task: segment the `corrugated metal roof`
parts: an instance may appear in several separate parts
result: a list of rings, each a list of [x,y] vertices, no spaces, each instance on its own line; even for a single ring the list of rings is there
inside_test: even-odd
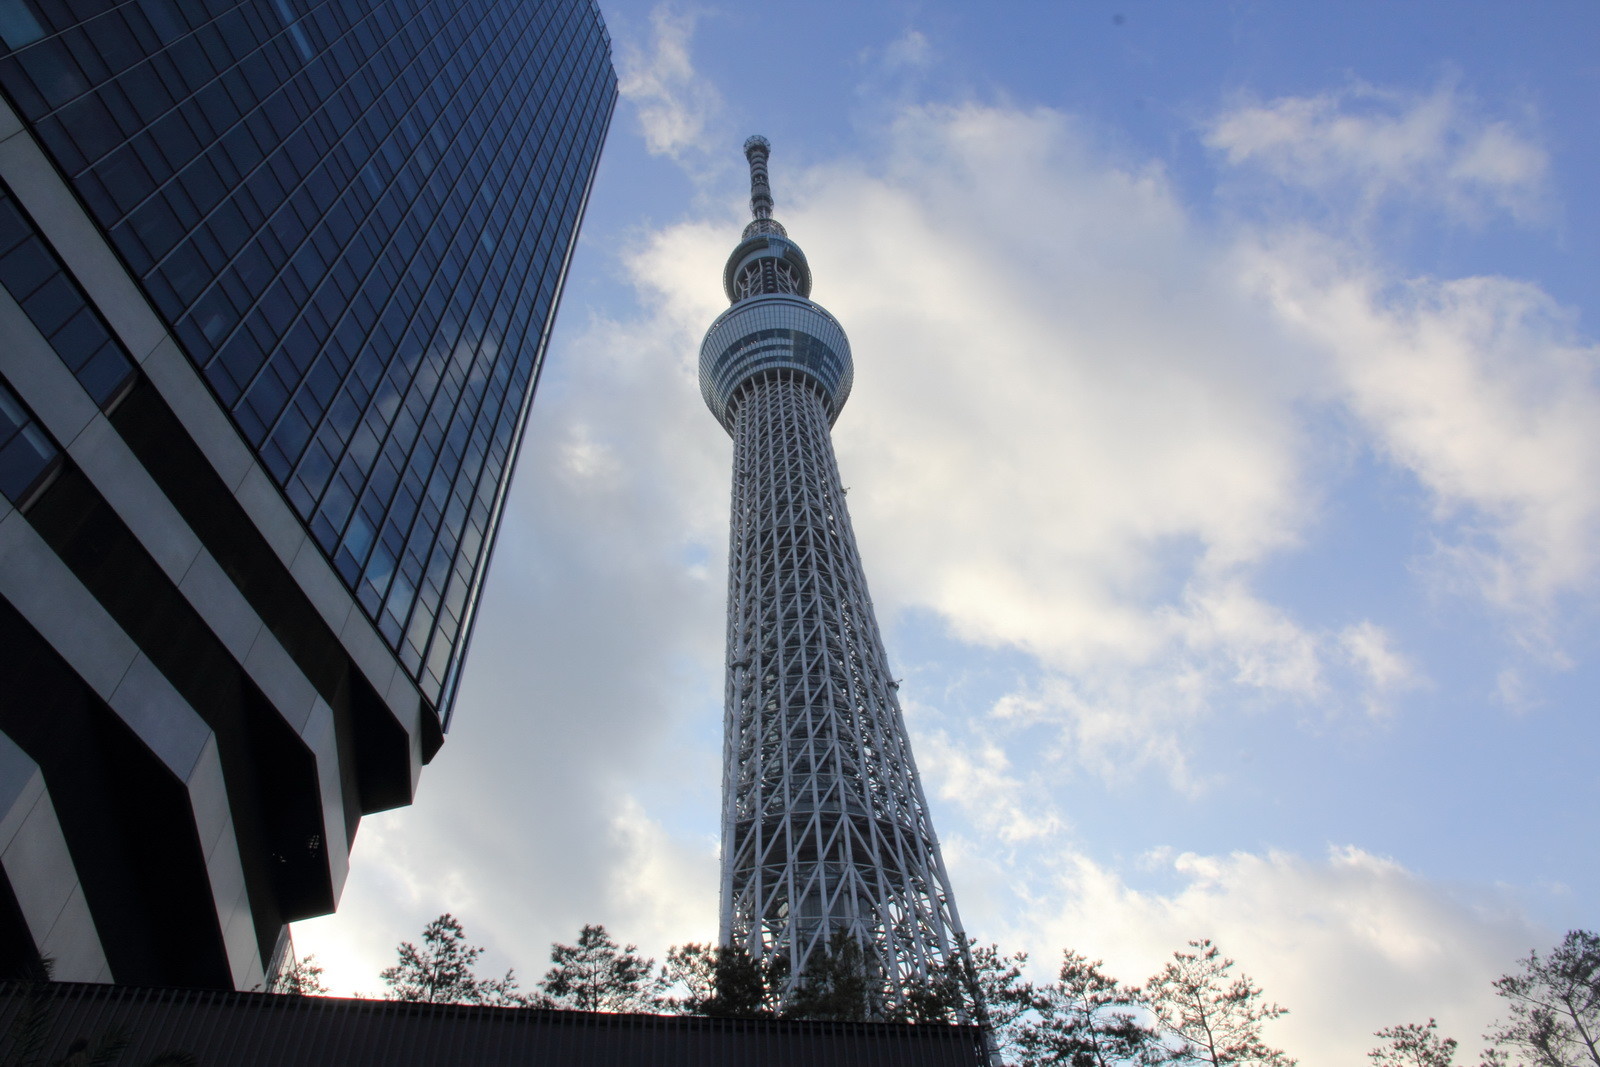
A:
[[[167,1050],[188,1051],[207,1067],[405,1067],[452,1064],[492,1067],[536,1064],[545,1067],[675,1067],[752,1064],[774,1067],[961,1067],[984,1064],[980,1030],[971,1026],[716,1019],[687,1016],[635,1015],[408,1003],[389,1001],[67,983],[36,985],[0,983],[0,1033],[7,1033],[30,992],[46,1001],[52,1016],[45,1063],[63,1056],[72,1041],[123,1033],[131,1042],[120,1063],[136,1064]]]

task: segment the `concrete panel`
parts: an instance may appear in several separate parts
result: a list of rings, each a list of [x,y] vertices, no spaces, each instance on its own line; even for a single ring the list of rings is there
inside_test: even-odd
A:
[[[75,885],[54,925],[38,946],[40,953],[53,961],[53,977],[55,981],[111,982],[110,970],[80,884]]]
[[[259,636],[265,629],[265,625],[238,588],[209,553],[201,552],[193,562],[178,584],[181,592],[203,617],[210,628],[238,661],[243,662]]]
[[[151,350],[165,334],[164,326],[108,244],[31,135],[23,134],[0,141],[0,173],[43,231],[47,233],[53,246],[109,323],[136,358]]]
[[[0,853],[8,847],[35,804],[45,791],[43,777],[35,762],[4,733],[0,733]]]
[[[303,730],[317,696],[313,686],[269,631],[263,629],[243,664],[246,671],[285,720],[297,733]]]
[[[209,857],[224,837],[232,841],[231,809],[221,766],[218,746],[214,734],[206,743],[185,783],[194,813],[197,833],[203,854]]]
[[[0,596],[4,596],[72,666],[75,671],[102,699],[109,700],[139,651],[136,646],[19,513],[13,512],[0,521]]]
[[[414,798],[422,767],[422,700],[420,692],[410,678],[403,670],[397,669],[393,681],[385,698],[386,702],[408,733],[410,792]]]
[[[336,636],[341,632],[356,602],[326,559],[316,541],[308,536],[302,543],[289,567],[291,574]]]
[[[256,462],[253,455],[228,416],[220,406],[193,366],[172,338],[167,337],[142,360],[142,369],[230,489],[237,487]]]
[[[106,961],[40,769],[26,753],[6,736],[0,733],[0,862],[39,952],[54,961],[54,977],[66,981],[100,981],[109,979]]]
[[[249,912],[248,900],[241,898],[236,904],[227,923],[223,927],[224,945],[229,957],[235,988],[242,991],[265,990],[266,981],[265,968],[260,957],[254,923]]]
[[[0,98],[0,141],[13,136],[22,131],[23,125],[20,119],[4,98]]]
[[[254,464],[235,489],[235,496],[286,567],[292,563],[302,544],[309,536],[305,527],[291,509],[264,469]]]
[[[238,846],[230,823],[223,837],[219,840],[208,865],[217,914],[235,988],[245,990],[256,988],[264,982],[264,968],[256,938],[248,894],[238,862]]]
[[[242,905],[249,911],[245,877],[242,869],[235,832],[230,824],[219,838],[206,859],[206,867],[220,928],[225,930],[231,924],[235,910]],[[230,947],[230,958],[235,956]]]
[[[68,447],[68,451],[93,484],[174,583],[180,580],[201,551],[201,543],[110,423],[98,414]]]
[[[58,441],[72,441],[100,410],[5,288],[0,288],[0,336],[6,340],[0,347],[0,373]]]
[[[20,905],[38,942],[51,929],[77,882],[76,871],[47,793],[41,793],[30,808],[18,831],[0,856]]]
[[[334,900],[338,900],[348,874],[350,843],[346,836],[344,804],[333,712],[319,696],[301,733],[302,738],[311,750],[316,760],[323,824],[324,852],[327,858]]]
[[[386,699],[396,677],[403,676],[398,660],[383,642],[376,630],[353,601],[343,626],[336,631],[342,644],[380,697]],[[408,719],[397,713],[396,717],[408,731],[413,729]]]
[[[421,693],[412,679],[402,669],[397,669],[385,697],[386,703],[395,713],[397,718],[409,733],[421,737],[422,698]]]
[[[95,980],[106,964],[99,939],[82,894],[75,868],[47,791],[39,790],[23,822],[0,855],[0,862],[40,954],[54,959],[54,976],[59,980]]]
[[[107,702],[123,721],[132,728],[144,744],[182,781],[189,778],[213,734],[208,725],[172,686],[170,682],[143,653],[139,652],[131,663],[122,680]]]

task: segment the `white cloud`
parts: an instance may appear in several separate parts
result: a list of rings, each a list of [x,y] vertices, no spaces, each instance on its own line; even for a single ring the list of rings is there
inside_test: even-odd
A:
[[[1487,118],[1448,81],[1424,95],[1385,91],[1363,85],[1313,96],[1285,97],[1266,103],[1242,104],[1216,117],[1205,138],[1209,145],[1224,152],[1230,164],[1256,167],[1283,183],[1337,196],[1353,195],[1364,212],[1386,198],[1399,197],[1476,221],[1490,211],[1503,211],[1524,220],[1536,217],[1542,209],[1548,160],[1545,150],[1507,121]]]
[[[970,745],[953,743],[949,735],[942,732],[918,733],[919,766],[927,781],[938,782],[939,798],[961,806],[970,822],[1008,848],[1058,835],[1065,828],[1064,818],[1048,800],[1048,787],[1039,781],[1025,782],[1014,774],[1009,758],[998,744],[991,742]]]
[[[620,42],[617,58],[620,96],[634,105],[648,151],[676,157],[687,151],[704,151],[710,139],[709,128],[722,111],[724,105],[716,88],[696,71],[691,55],[691,45],[697,14],[663,3],[652,10],[650,41],[643,46],[631,41]]]
[[[1062,857],[1056,883],[1035,889],[1029,903],[1034,920],[1016,934],[1038,948],[1033,964],[1044,978],[1065,946],[1106,961],[1108,972],[1136,985],[1156,972],[1170,953],[1192,939],[1209,938],[1291,1013],[1268,1027],[1269,1043],[1283,1047],[1306,1067],[1325,1067],[1362,1061],[1376,1028],[1437,1017],[1442,1032],[1455,1035],[1469,1052],[1500,1010],[1490,984],[1530,950],[1554,944],[1555,935],[1529,924],[1511,899],[1490,894],[1476,900],[1425,881],[1393,861],[1353,847],[1337,847],[1320,861],[1282,852],[1236,852],[1222,857],[1168,852],[1147,859],[1176,883],[1169,891],[1155,892],[1129,884],[1122,872],[1070,851]]]
[[[910,29],[894,40],[884,49],[883,63],[888,69],[913,68],[919,69],[928,67],[935,59],[933,48],[926,35],[915,29]]]
[[[676,839],[631,796],[613,818],[613,832],[625,847],[626,857],[618,867],[615,895],[627,908],[626,939],[656,946],[693,940],[715,941],[718,918],[718,843],[713,833],[696,842]]]
[[[1384,700],[1392,694],[1424,684],[1413,664],[1394,649],[1392,635],[1368,619],[1342,629],[1337,638],[1352,665],[1365,676],[1369,689],[1366,706],[1371,714],[1379,715],[1389,711]]]
[[[1268,239],[1242,253],[1243,272],[1289,332],[1329,356],[1345,403],[1370,432],[1373,445],[1384,457],[1414,476],[1433,495],[1438,574],[1474,591],[1499,608],[1524,615],[1536,631],[1561,595],[1591,589],[1600,563],[1600,348],[1579,336],[1572,314],[1531,283],[1495,277],[1393,281],[1326,238],[1302,232]]]

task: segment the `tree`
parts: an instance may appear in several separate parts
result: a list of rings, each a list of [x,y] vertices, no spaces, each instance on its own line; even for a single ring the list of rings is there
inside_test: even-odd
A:
[[[1100,970],[1103,964],[1066,950],[1058,980],[1037,992],[1038,1023],[1023,1029],[1018,1042],[1025,1067],[1060,1063],[1069,1067],[1101,1067],[1145,1065],[1161,1062],[1167,1058],[1156,1031],[1140,1021],[1148,1012],[1138,988],[1123,985]]]
[[[472,969],[484,949],[466,943],[463,926],[447,912],[429,924],[422,933],[423,947],[419,950],[415,944],[403,941],[398,947],[398,963],[380,973],[380,977],[389,987],[388,999],[419,1002],[477,1004],[503,1006],[524,1006],[530,999],[517,991],[518,983],[511,969],[500,979],[480,979]]]
[[[655,960],[640,956],[635,945],[620,946],[600,924],[585,924],[576,945],[552,944],[551,956],[552,966],[540,984],[543,1006],[577,1010],[611,1012],[652,1012],[664,1007],[663,995],[669,983],[667,979],[654,973]]]
[[[1258,1064],[1267,1067],[1292,1067],[1297,1061],[1262,1043],[1262,1024],[1287,1013],[1287,1009],[1262,1001],[1263,993],[1244,974],[1232,979],[1228,974],[1235,961],[1222,957],[1209,940],[1189,941],[1192,952],[1175,951],[1173,960],[1146,984],[1146,994],[1161,1031],[1175,1043],[1167,1050],[1172,1062],[1191,1062],[1211,1065]]]
[[[669,980],[686,988],[687,996],[666,1001],[669,1007],[677,1012],[715,1017],[755,1018],[775,1015],[784,957],[772,953],[759,960],[753,958],[743,945],[717,946],[692,943],[671,948],[667,957],[666,972]]]
[[[1454,1054],[1459,1042],[1452,1038],[1440,1038],[1436,1032],[1436,1021],[1431,1017],[1426,1025],[1403,1024],[1376,1031],[1374,1035],[1386,1043],[1367,1053],[1375,1067],[1452,1067]]]
[[[681,946],[673,946],[669,949],[664,970],[669,981],[685,990],[685,995],[669,997],[666,1002],[668,1009],[678,1014],[709,1015],[707,1008],[717,997],[717,948],[707,944],[691,942]]]
[[[306,996],[322,996],[329,992],[322,979],[324,968],[315,962],[314,954],[299,959],[291,955],[290,961],[268,984],[267,991],[276,994]]]
[[[873,990],[866,971],[865,959],[860,944],[843,928],[834,931],[827,945],[812,952],[782,1015],[792,1018],[837,1021],[863,1021],[874,1017]]]
[[[1019,1047],[1020,1037],[1027,1027],[1036,1003],[1036,990],[1022,976],[1029,956],[1025,951],[1005,956],[996,945],[973,946],[962,940],[946,964],[947,970],[960,977],[962,1000],[960,1009],[969,1019],[984,1027],[997,1052],[1007,1057]],[[954,992],[946,983],[942,988],[947,998]]]
[[[910,976],[885,992],[883,1020],[921,1024],[975,1021],[976,1012],[972,1004],[973,974],[958,954],[953,953],[947,959],[931,966],[925,974]]]
[[[1570,931],[1545,960],[1534,951],[1522,964],[1522,973],[1505,975],[1493,982],[1497,993],[1508,1002],[1511,1019],[1488,1037],[1498,1049],[1512,1048],[1528,1056],[1535,1067],[1600,1067],[1600,937],[1591,931]]]

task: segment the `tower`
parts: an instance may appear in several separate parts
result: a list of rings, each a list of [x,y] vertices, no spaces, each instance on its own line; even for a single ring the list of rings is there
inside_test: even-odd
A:
[[[422,767],[442,744],[513,461],[616,96],[608,37],[593,0],[157,0],[135,3],[0,2],[0,872],[0,978],[39,973],[50,956],[58,979],[251,989],[271,973],[288,922],[334,910],[361,816],[410,802]]]
[[[747,140],[753,218],[727,262],[722,279],[731,307],[713,322],[700,349],[699,372],[704,400],[734,441],[725,709],[720,940],[760,956],[777,954],[788,964],[787,995],[813,958],[841,933],[860,945],[869,976],[888,990],[928,976],[961,952],[961,926],[918,776],[851,527],[829,432],[850,392],[853,372],[848,339],[835,318],[809,298],[813,280],[805,255],[773,216],[766,139]]]

